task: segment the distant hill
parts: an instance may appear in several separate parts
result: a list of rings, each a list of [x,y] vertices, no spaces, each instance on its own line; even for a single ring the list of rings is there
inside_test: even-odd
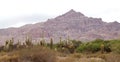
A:
[[[69,37],[71,39],[75,39],[84,41],[89,40],[93,40],[97,38],[104,39],[115,39],[120,37],[120,23],[116,22],[117,21],[109,23],[103,21],[101,20],[103,19],[99,18],[88,17],[83,14],[79,12],[77,12],[72,9],[73,10],[71,10],[64,14],[52,19],[49,19],[45,22],[33,24],[29,24],[21,27],[19,28],[12,28],[4,29],[0,29],[0,41],[1,45],[6,39],[11,39],[9,38],[14,37],[16,41],[17,39],[21,40],[21,41],[25,39],[27,35],[28,36],[31,37],[34,41],[39,40],[43,37],[43,34],[46,40],[49,40],[49,38],[53,38],[55,41],[53,42],[58,42],[59,37],[62,37],[62,39],[67,39]]]

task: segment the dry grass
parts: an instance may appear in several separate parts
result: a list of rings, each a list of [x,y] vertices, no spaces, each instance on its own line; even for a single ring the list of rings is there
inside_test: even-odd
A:
[[[35,47],[31,48],[27,49],[29,48],[25,49],[24,49],[17,51],[10,52],[8,53],[0,54],[1,55],[0,58],[0,62],[56,62],[56,59],[55,52],[54,52],[47,48],[43,47]]]
[[[56,62],[75,62],[76,60],[76,58],[68,57],[58,57],[58,61]]]
[[[64,57],[60,57],[57,59],[60,59],[56,62],[120,62],[120,54],[108,53],[110,54],[101,54],[97,53],[93,54],[86,54],[74,53],[76,54],[72,54],[68,56]]]
[[[120,62],[120,54],[114,54],[113,53],[105,55],[105,58],[106,62]]]
[[[100,58],[79,58],[67,57],[59,57],[59,60],[56,62],[104,62],[106,61]]]
[[[0,55],[0,62],[120,62],[120,54],[111,53],[105,54],[107,53],[101,54],[102,53],[87,54],[79,53],[69,54],[65,54],[53,51],[45,47],[34,47],[32,48],[26,48],[21,50],[17,50],[12,52],[5,53],[7,52],[1,52]]]

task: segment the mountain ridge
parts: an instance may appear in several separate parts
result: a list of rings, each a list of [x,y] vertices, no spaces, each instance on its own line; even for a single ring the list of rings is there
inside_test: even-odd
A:
[[[83,14],[79,12],[76,12],[76,11],[72,9],[66,13],[59,16],[55,18],[51,19],[49,19],[45,22],[33,24],[25,25],[21,27],[17,28],[0,29],[0,36],[1,34],[0,40],[1,38],[0,43],[2,43],[7,39],[11,39],[9,38],[13,37],[16,39],[14,40],[19,40],[23,41],[23,38],[24,40],[26,36],[28,36],[32,37],[33,40],[40,40],[42,37],[43,31],[44,33],[44,38],[47,40],[49,40],[50,37],[54,38],[55,42],[58,42],[59,37],[62,37],[63,39],[67,39],[68,35],[71,39],[83,40],[81,41],[93,40],[98,38],[103,39],[116,39],[120,37],[120,23],[116,21],[114,22],[108,23],[101,20],[103,19],[99,18],[88,17]]]

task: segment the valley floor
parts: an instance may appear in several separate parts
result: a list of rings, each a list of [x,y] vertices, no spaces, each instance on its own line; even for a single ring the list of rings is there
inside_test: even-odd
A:
[[[84,53],[76,53],[70,54],[62,53],[51,50],[48,48],[43,48],[39,47],[37,48],[26,49],[11,51],[13,52],[1,52],[0,55],[0,62],[120,62],[120,54],[116,54],[111,52],[112,53],[103,53],[105,54],[97,53],[90,54]]]
[[[79,41],[74,40],[70,40],[68,43],[65,41],[62,42],[61,39],[59,43],[55,44],[54,44],[52,39],[51,39],[49,44],[48,42],[48,44],[42,41],[41,42],[37,44],[33,44],[31,40],[30,42],[29,38],[24,44],[20,44],[19,42],[16,44],[14,44],[10,39],[8,42],[7,40],[5,45],[0,47],[0,62],[120,62],[120,40],[105,40],[97,39],[93,41],[85,43],[83,43]]]

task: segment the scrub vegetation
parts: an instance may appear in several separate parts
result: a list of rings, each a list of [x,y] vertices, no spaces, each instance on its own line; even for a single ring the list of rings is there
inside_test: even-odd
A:
[[[47,42],[43,39],[38,42],[39,43],[34,44],[30,38],[26,38],[25,42],[23,43],[22,44],[19,40],[17,43],[14,43],[14,38],[13,38],[9,40],[7,40],[5,41],[5,45],[1,46],[0,49],[0,62],[119,62],[120,60],[120,41],[119,39],[111,40],[106,40],[98,39],[91,41],[87,42],[83,42],[78,40],[61,40],[61,37],[58,43],[54,43],[54,40],[51,38],[49,42],[50,43],[45,43]]]

